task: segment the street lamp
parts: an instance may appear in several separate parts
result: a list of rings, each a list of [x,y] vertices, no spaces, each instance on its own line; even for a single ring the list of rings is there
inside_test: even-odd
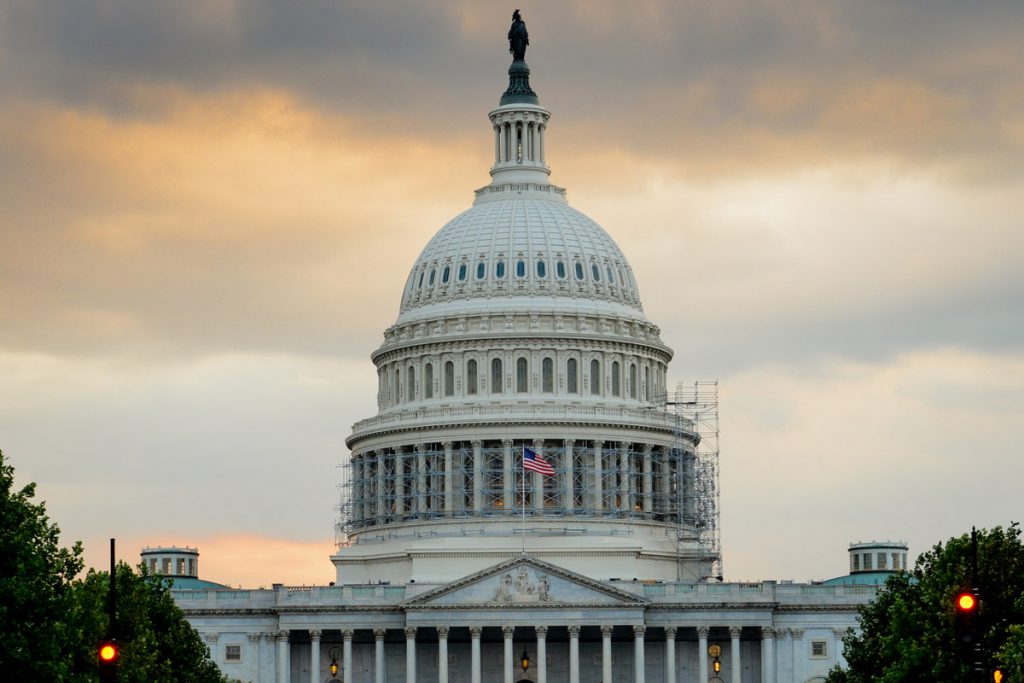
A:
[[[721,646],[716,643],[712,643],[708,648],[707,652],[709,656],[713,658],[712,667],[715,674],[720,673],[721,669],[720,657],[722,652]]]
[[[525,675],[530,665],[530,659],[527,651],[524,649],[521,659],[520,665],[524,674]]]
[[[336,678],[339,670],[338,658],[340,653],[337,647],[332,647],[328,653],[331,658],[329,669],[333,678]]]

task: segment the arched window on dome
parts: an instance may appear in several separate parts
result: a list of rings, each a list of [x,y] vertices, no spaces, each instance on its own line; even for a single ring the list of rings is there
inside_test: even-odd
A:
[[[436,268],[431,268],[428,281],[428,287],[432,287],[435,282]]]
[[[415,400],[415,368],[410,365],[407,370],[406,375],[406,400],[411,401]]]
[[[417,289],[422,289],[423,287],[424,280],[425,276],[425,271],[421,271],[419,275],[417,287]]]
[[[623,268],[620,266],[617,268],[618,274],[619,283],[624,287],[628,286],[628,282],[624,275]]]
[[[393,389],[394,403],[397,404],[401,402],[400,393],[401,386],[400,379],[400,370],[397,368],[395,368],[393,378],[394,378]]]
[[[553,359],[549,357],[545,357],[542,361],[542,391],[545,393],[554,393],[554,380]]]
[[[447,397],[454,395],[454,363],[451,361],[446,361],[444,367],[444,395]]]
[[[613,361],[611,371],[612,396],[621,396],[621,388],[620,365],[618,361]]]
[[[567,360],[566,368],[567,374],[567,393],[578,393],[578,370],[577,359],[571,358]]]
[[[606,268],[607,281],[614,286],[615,280],[613,270],[609,264]]]
[[[495,270],[495,274],[496,278],[501,279],[505,278],[505,263],[502,259],[496,262]]]
[[[536,262],[536,274],[538,278],[546,278],[546,263],[542,258]]]
[[[433,367],[431,363],[427,363],[424,368],[424,377],[423,381],[424,387],[424,398],[428,399],[433,398]]]
[[[483,280],[486,275],[486,264],[483,260],[477,263],[476,274],[476,280]]]
[[[590,393],[593,395],[599,395],[601,392],[601,382],[600,365],[599,360],[595,359],[590,362]]]
[[[637,366],[632,362],[629,366],[629,393],[631,399],[638,399],[637,378]]]
[[[564,261],[558,260],[556,263],[556,277],[559,279],[566,279],[566,267]]]
[[[524,260],[521,259],[516,261],[515,268],[515,276],[518,278],[524,278],[526,275],[526,265]]]
[[[503,373],[502,360],[498,358],[494,358],[491,362],[491,394],[498,394],[503,393]]]
[[[650,367],[646,365],[644,367],[643,396],[643,401],[650,401]]]
[[[448,284],[450,280],[451,270],[451,266],[447,265],[443,268],[441,280],[442,284]]]
[[[601,279],[600,269],[597,263],[592,263],[592,277],[595,282],[599,282]]]
[[[466,393],[469,395],[473,395],[477,394],[477,361],[474,359],[470,359],[467,363],[466,371],[467,375],[466,380]]]
[[[467,264],[463,263],[459,265],[458,274],[458,281],[463,282],[467,279]]]
[[[577,261],[574,268],[575,274],[576,279],[580,281],[584,280],[584,270],[582,262]]]
[[[528,360],[524,357],[519,357],[516,362],[516,393],[525,393],[529,391],[528,372]]]

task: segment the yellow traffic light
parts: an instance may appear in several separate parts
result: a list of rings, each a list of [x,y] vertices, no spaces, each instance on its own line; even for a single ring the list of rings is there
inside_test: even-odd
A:
[[[993,673],[993,683],[1003,683],[1004,679],[1004,675],[1001,669],[995,669]]]

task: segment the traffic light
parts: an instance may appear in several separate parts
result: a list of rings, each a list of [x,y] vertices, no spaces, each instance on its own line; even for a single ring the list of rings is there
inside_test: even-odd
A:
[[[104,682],[111,682],[115,680],[120,651],[117,641],[113,639],[108,639],[100,643],[97,650],[100,678]]]
[[[954,617],[957,640],[968,646],[973,645],[976,639],[975,622],[980,602],[977,590],[966,588],[959,591],[954,597]]]
[[[997,668],[993,670],[992,677],[992,683],[1006,683],[1006,681],[1002,668]]]

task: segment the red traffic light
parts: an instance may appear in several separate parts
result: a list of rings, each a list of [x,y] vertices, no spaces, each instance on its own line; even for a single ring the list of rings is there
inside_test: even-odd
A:
[[[113,641],[107,641],[100,644],[98,651],[98,656],[101,663],[102,664],[112,665],[116,663],[119,656],[119,650],[117,644]]]
[[[963,591],[957,595],[955,604],[958,610],[961,612],[967,613],[974,612],[977,606],[977,599],[970,591]]]

